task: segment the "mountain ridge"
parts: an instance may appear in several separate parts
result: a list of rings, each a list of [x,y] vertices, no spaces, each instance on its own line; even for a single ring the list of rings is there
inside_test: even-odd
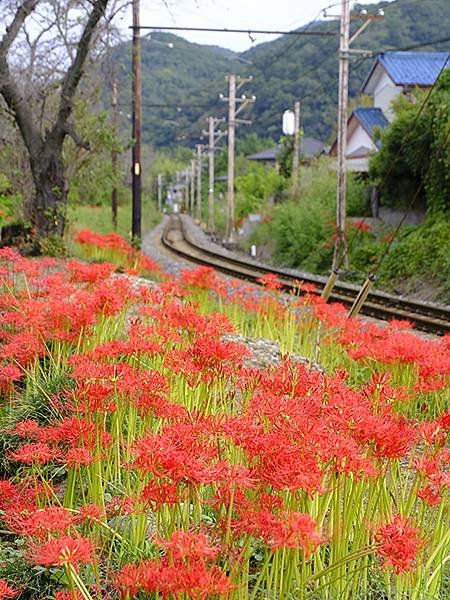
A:
[[[233,72],[239,75],[252,75],[254,79],[241,90],[247,94],[255,94],[257,99],[248,116],[254,123],[245,129],[245,134],[253,133],[277,141],[281,135],[281,114],[299,98],[302,105],[302,127],[306,135],[328,141],[332,138],[337,112],[339,21],[335,19],[330,21],[319,20],[304,26],[298,30],[334,32],[332,37],[282,36],[270,42],[264,42],[242,53],[236,53],[220,46],[195,44],[171,33],[157,32],[142,38],[143,127],[143,141],[157,147],[192,144],[199,141],[209,115],[226,116],[227,104],[219,100],[219,94],[227,95],[226,75]],[[396,0],[354,7],[354,15],[363,8],[373,15],[381,8],[385,11],[384,21],[374,21],[353,45],[376,53],[429,42],[443,37],[450,29],[450,13],[447,0]],[[131,102],[129,67],[131,60],[131,45],[126,41],[113,49],[113,61],[125,67],[116,70],[120,74],[119,103],[129,109]],[[351,57],[349,85],[349,97],[353,105],[375,58]],[[449,42],[427,45],[424,50],[450,50]]]

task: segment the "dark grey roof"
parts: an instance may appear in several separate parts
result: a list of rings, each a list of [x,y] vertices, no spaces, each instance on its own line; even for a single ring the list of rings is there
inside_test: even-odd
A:
[[[275,162],[277,153],[278,153],[278,147],[275,147],[247,156],[248,161],[249,160],[262,161],[271,161]]]
[[[308,159],[312,158],[320,154],[324,146],[323,142],[314,138],[308,137],[302,137],[300,143],[300,151],[301,157]],[[249,160],[275,162],[279,149],[278,147],[274,147],[246,157]]]

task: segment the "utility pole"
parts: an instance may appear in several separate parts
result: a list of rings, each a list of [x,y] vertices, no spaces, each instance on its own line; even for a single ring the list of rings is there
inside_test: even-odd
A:
[[[194,157],[191,161],[190,178],[191,183],[190,196],[190,211],[189,211],[192,217],[194,216],[195,194],[195,182],[196,164],[195,159]]]
[[[381,9],[377,15],[368,15],[366,9],[352,18],[365,21],[350,38],[350,0],[341,0],[339,61],[339,83],[337,147],[338,169],[336,215],[336,239],[333,256],[332,269],[336,274],[338,267],[341,263],[348,268],[348,254],[345,230],[346,206],[346,152],[347,136],[348,102],[349,58],[351,53],[363,55],[371,53],[366,50],[356,49],[350,49],[351,44],[368,26],[372,20],[379,20],[384,18],[384,13]]]
[[[140,24],[140,0],[132,0],[133,33],[132,40],[132,133],[133,140],[132,159],[132,238],[134,243],[138,245],[142,237],[141,224],[141,138],[142,98],[141,65]]]
[[[209,169],[208,168],[209,176],[208,199],[208,211],[207,228],[210,233],[213,233],[215,228],[214,215],[214,180],[215,174],[214,157],[214,153],[217,147],[216,145],[219,140],[228,133],[225,131],[216,131],[215,128],[217,124],[225,121],[225,118],[215,118],[211,116],[208,119],[209,126],[208,131],[203,131],[203,135],[209,135],[208,149]]]
[[[117,181],[118,179],[118,163],[117,140],[117,81],[114,76],[111,83],[112,93],[111,105],[112,109],[111,122],[111,127],[113,138],[113,146],[111,152],[111,163],[112,185],[111,201],[112,219],[112,224],[115,230],[117,230],[118,197]]]
[[[256,100],[255,95],[248,99],[244,94],[239,98],[236,97],[236,92],[246,83],[252,80],[252,77],[244,78],[232,74],[227,77],[229,84],[229,94],[227,99],[222,95],[219,97],[223,100],[228,100],[228,162],[227,185],[227,222],[226,239],[227,243],[232,244],[236,243],[235,218],[234,189],[234,165],[235,143],[235,131],[237,123],[252,123],[248,120],[240,119],[236,119],[239,113],[250,103]],[[240,107],[236,109],[236,103],[241,103]]]
[[[293,153],[292,176],[294,192],[298,189],[299,183],[299,174],[300,152],[300,101],[296,101],[294,107],[294,126]]]
[[[158,174],[157,179],[157,187],[158,185],[157,191],[158,207],[158,211],[161,212],[162,206],[162,180],[163,178],[162,174]]]
[[[196,145],[197,157],[197,191],[196,214],[196,218],[201,222],[201,215],[202,193],[202,153],[203,147],[200,143]]]
[[[339,80],[338,103],[338,124],[337,145],[338,167],[337,190],[336,219],[336,239],[333,256],[332,268],[334,271],[342,258],[345,267],[348,267],[347,241],[345,231],[346,203],[346,157],[348,97],[349,53],[350,19],[350,0],[341,0],[340,35],[339,58]]]

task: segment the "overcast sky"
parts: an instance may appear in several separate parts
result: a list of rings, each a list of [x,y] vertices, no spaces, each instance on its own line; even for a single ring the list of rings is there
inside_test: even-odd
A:
[[[328,12],[337,16],[340,11],[340,0],[141,0],[141,25],[203,27],[239,29],[286,30],[297,28],[317,18],[321,9],[332,5]],[[173,32],[193,42],[204,44],[215,44],[238,51],[243,51],[259,43],[273,40],[276,36],[255,35],[253,43],[247,34],[238,34],[187,32]],[[358,4],[367,4],[370,0],[359,0]],[[352,0],[351,5],[356,3]]]

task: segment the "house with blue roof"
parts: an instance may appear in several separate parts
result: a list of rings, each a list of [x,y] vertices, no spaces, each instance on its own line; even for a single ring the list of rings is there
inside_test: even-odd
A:
[[[432,86],[438,77],[442,69],[450,67],[450,56],[448,52],[387,52],[379,55],[371,69],[360,92],[373,96],[373,107],[358,107],[351,114],[348,121],[346,154],[348,170],[362,172],[366,172],[368,168],[369,157],[380,148],[380,142],[377,138],[376,131],[385,128],[393,118],[392,102],[401,94],[409,94],[414,87],[426,88]],[[330,153],[335,155],[337,141],[332,146]]]
[[[374,107],[380,108],[389,120],[393,120],[392,101],[402,94],[407,93],[416,87],[426,88],[432,86],[444,67],[450,67],[449,52],[409,52],[388,52],[380,54],[377,58],[362,87],[362,93],[374,96]]]

